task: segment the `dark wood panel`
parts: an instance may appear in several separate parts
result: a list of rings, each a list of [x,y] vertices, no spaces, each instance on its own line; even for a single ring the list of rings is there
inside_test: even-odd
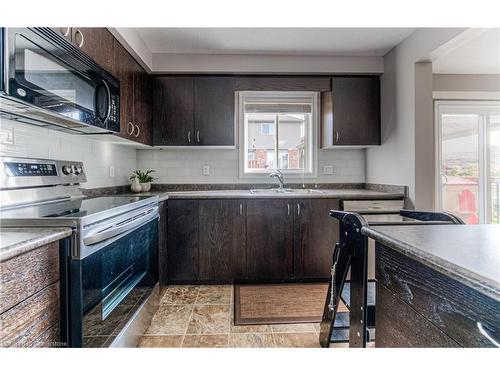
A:
[[[329,279],[332,265],[333,249],[339,237],[339,228],[338,221],[329,216],[329,211],[333,209],[339,209],[339,199],[307,199],[294,202],[294,209],[296,216],[294,228],[294,232],[295,238],[294,242],[295,268],[295,274],[296,278],[307,279],[316,279],[320,278]]]
[[[27,347],[35,345],[37,338],[59,321],[60,311],[59,292],[60,288],[59,281],[47,287],[20,303],[11,308],[0,315],[0,340],[1,346],[10,347]]]
[[[168,230],[168,205],[167,200],[160,202],[159,207],[159,248],[158,252],[159,262],[159,282],[161,287],[168,285],[168,260],[167,253],[168,249],[167,245],[168,237],[167,238]]]
[[[500,332],[500,303],[438,272],[391,249],[377,243],[376,248],[376,277],[379,283],[394,293],[398,295],[400,299],[412,307],[455,340],[465,347],[487,347],[492,345],[478,330],[477,323],[481,322],[486,328],[496,332]],[[377,341],[378,339],[378,326],[377,328]]]
[[[199,204],[199,200],[171,200],[168,204],[168,233],[167,237],[168,277],[169,281],[181,280],[185,280],[189,281],[198,279],[198,270],[199,258],[198,251],[199,223],[198,219]]]
[[[392,348],[396,347],[413,348],[452,347],[460,347],[457,343],[405,303],[393,295],[389,290],[378,284],[377,289],[376,318],[376,347]]]
[[[59,241],[33,250],[0,263],[0,313],[2,313],[26,299],[59,279]]]
[[[135,139],[131,134],[127,134],[130,132],[134,122],[134,62],[132,58],[121,44],[115,40],[115,62],[118,73],[117,79],[118,78],[120,82],[120,136],[128,139],[135,140]]]
[[[278,91],[331,91],[331,86],[330,77],[320,76],[241,76],[234,79],[235,89],[240,91],[247,90]]]
[[[195,134],[194,143],[202,145],[235,145],[235,130],[234,107],[235,106],[233,77],[196,77],[194,80],[194,120]]]
[[[332,77],[333,135],[332,141],[334,145],[380,145],[380,86],[378,77]]]
[[[194,143],[194,79],[191,77],[154,77],[154,84],[153,115],[153,141],[155,145],[188,145]],[[188,138],[188,132],[190,132],[190,136]]]
[[[292,205],[289,201],[282,199],[275,199],[267,200],[253,199],[247,201],[247,273],[249,279],[285,280],[290,279],[293,275],[293,237],[292,228],[293,218]]]
[[[200,200],[199,205],[199,221],[200,225],[199,232],[199,280],[224,281],[231,282],[237,279],[243,279],[246,275],[246,227],[245,229],[246,205],[244,200]]]
[[[152,94],[150,84],[150,78],[140,65],[135,61],[133,62],[134,68],[134,123],[139,129],[138,133],[134,134],[134,136],[138,142],[149,145],[152,144]]]
[[[105,28],[72,27],[72,40],[75,45],[80,46],[79,48],[94,60],[100,66],[116,77],[118,74],[118,68],[114,62],[114,52],[115,44],[113,35]]]

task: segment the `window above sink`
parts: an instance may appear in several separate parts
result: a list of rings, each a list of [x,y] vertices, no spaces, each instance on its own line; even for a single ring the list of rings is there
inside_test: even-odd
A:
[[[290,177],[316,177],[317,171],[317,138],[319,103],[319,96],[318,92],[260,91],[240,91],[237,96],[238,104],[238,120],[240,139],[240,177],[266,177],[271,172],[278,169],[284,174]]]

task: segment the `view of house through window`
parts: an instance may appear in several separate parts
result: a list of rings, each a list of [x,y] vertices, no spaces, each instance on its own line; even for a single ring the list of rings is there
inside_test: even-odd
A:
[[[284,173],[299,173],[308,174],[312,173],[314,164],[313,155],[314,144],[313,129],[313,113],[316,101],[315,93],[265,92],[247,92],[241,94],[240,99],[242,103],[239,109],[243,112],[239,119],[243,122],[244,145],[243,166],[244,173],[267,173],[279,168]]]
[[[468,224],[489,223],[500,224],[500,103],[494,102],[487,103],[447,102],[437,102],[438,124],[438,160],[439,164],[438,193],[438,209],[444,210],[457,214]]]

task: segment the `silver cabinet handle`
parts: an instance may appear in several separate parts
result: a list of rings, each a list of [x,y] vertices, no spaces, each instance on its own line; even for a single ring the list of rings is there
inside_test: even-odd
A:
[[[299,201],[297,204],[297,216],[300,216],[301,212],[301,206]]]
[[[197,142],[198,143],[200,143],[200,131],[198,130],[196,134]]]
[[[242,203],[240,203],[239,208],[239,213],[241,217],[243,214],[243,207]]]
[[[486,330],[483,326],[481,322],[477,322],[477,327],[479,331],[488,341],[495,346],[500,348],[500,343],[497,342]]]
[[[75,38],[79,33],[81,37],[81,42],[77,45],[80,49],[83,46],[84,42],[84,36],[82,32],[78,29],[77,30],[75,34]]]
[[[188,131],[187,135],[188,143],[191,143],[191,131]]]
[[[67,28],[60,28],[60,31],[63,36],[66,37],[68,36],[71,30],[71,28],[69,27],[65,27]],[[66,31],[63,31],[64,30]]]
[[[287,216],[290,216],[290,205],[291,204],[287,203]]]
[[[130,122],[128,122],[127,127],[127,133],[128,135],[132,135],[134,131],[134,124],[133,124]]]
[[[336,131],[336,138],[335,142],[337,143],[339,140],[339,133],[340,132]]]
[[[134,137],[137,137],[135,138],[139,137],[139,136],[141,132],[140,127],[138,125],[134,125],[135,129],[136,127],[136,131],[135,133],[137,134],[134,134]]]

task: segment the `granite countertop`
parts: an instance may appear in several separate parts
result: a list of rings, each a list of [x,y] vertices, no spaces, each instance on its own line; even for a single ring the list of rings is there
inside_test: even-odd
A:
[[[380,226],[363,228],[362,233],[389,247],[471,287],[500,301],[500,225],[416,225],[394,226]]]
[[[11,258],[39,247],[67,237],[72,234],[72,229],[63,227],[38,228],[34,227],[26,228],[0,228],[0,262],[4,261]]]
[[[404,194],[395,192],[386,192],[364,189],[312,189],[320,191],[303,193],[305,192],[283,193],[261,192],[253,194],[248,190],[207,190],[185,191],[154,191],[147,193],[140,193],[135,195],[147,195],[145,196],[157,195],[160,201],[171,199],[235,199],[246,198],[250,199],[263,198],[279,198],[283,199],[288,198],[329,198],[352,199],[391,199],[404,198]]]

